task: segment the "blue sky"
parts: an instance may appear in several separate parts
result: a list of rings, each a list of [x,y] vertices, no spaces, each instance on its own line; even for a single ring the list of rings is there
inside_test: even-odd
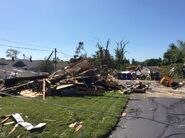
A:
[[[169,44],[179,39],[181,40],[185,40],[185,15],[184,0],[25,0],[0,0],[0,44],[12,45],[13,46],[26,47],[42,49],[47,49],[47,51],[38,51],[19,49],[21,53],[19,56],[21,59],[24,52],[27,56],[32,55],[33,59],[42,59],[48,56],[54,47],[66,54],[66,55],[58,53],[59,58],[66,60],[71,57],[67,56],[68,55],[73,55],[76,47],[79,41],[83,41],[88,55],[92,55],[96,50],[96,43],[100,42],[105,45],[107,38],[111,39],[110,51],[113,53],[116,46],[115,42],[124,39],[130,42],[126,48],[127,52],[126,57],[130,59],[134,58],[141,61],[148,58],[155,58],[162,57],[163,53],[167,50]],[[8,47],[4,47],[0,45],[0,57],[5,57],[5,52]],[[11,43],[3,40],[6,39],[25,43]],[[35,44],[33,45],[25,45],[28,43]],[[52,47],[50,48],[45,48],[43,47]]]

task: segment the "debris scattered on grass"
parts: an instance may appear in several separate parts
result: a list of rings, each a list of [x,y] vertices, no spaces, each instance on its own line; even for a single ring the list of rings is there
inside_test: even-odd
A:
[[[126,111],[125,113],[124,111],[121,116],[124,117],[127,115]]]
[[[44,119],[44,121],[54,122],[58,120],[47,119]]]
[[[82,124],[84,123],[81,121],[79,122],[75,122],[69,125],[70,128],[75,128],[76,133],[77,132],[84,126]]]
[[[12,134],[16,129],[18,126],[18,124],[15,124],[11,131],[10,131],[8,135]]]
[[[14,124],[16,122],[12,121],[10,122],[8,122],[3,124],[4,126]]]
[[[39,123],[38,125],[34,126],[30,123],[24,121],[20,114],[18,113],[14,113],[16,114],[12,114],[12,116],[16,121],[16,123],[20,125],[26,129],[29,130],[29,131],[35,129],[33,130],[38,129],[39,129],[45,126],[47,124],[45,123]]]
[[[24,121],[20,114],[19,113],[15,113],[15,114],[3,116],[0,117],[0,118],[4,119],[1,121],[1,123],[3,126],[15,124],[13,128],[11,130],[8,135],[12,134],[16,129],[19,125],[20,125],[25,128],[25,129],[29,131],[38,129],[42,128],[47,124],[45,123],[39,123],[38,125],[34,126],[30,123]],[[25,117],[28,118],[28,117],[29,116]]]
[[[75,129],[76,133],[77,132],[83,127],[81,123],[80,125],[78,125]]]
[[[1,124],[4,124],[10,117],[11,116],[7,116],[4,120],[1,121]]]

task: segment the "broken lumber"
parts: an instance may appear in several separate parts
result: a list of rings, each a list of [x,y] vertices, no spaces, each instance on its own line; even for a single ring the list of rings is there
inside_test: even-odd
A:
[[[32,81],[41,79],[46,78],[50,75],[46,74],[44,75],[35,76],[27,77],[21,77],[15,78],[5,79],[4,85],[7,87],[15,86],[17,83],[28,81]]]
[[[26,86],[28,88],[32,83],[33,85],[34,81],[31,81],[23,84],[20,84],[20,85],[7,88],[1,89],[0,92],[13,93],[20,91],[25,89]]]
[[[49,81],[50,79],[51,84],[53,84],[63,79],[66,79],[68,74],[69,76],[73,77],[79,73],[89,69],[93,67],[92,66],[87,59],[83,59],[79,61],[78,62],[73,64],[66,69],[59,71],[56,72],[49,76]]]

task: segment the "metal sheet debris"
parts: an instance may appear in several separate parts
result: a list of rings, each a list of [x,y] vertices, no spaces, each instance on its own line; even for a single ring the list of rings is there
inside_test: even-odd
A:
[[[16,120],[17,124],[21,125],[21,126],[30,131],[30,130],[37,129],[44,127],[46,124],[47,123],[39,123],[38,125],[34,126],[30,123],[24,121],[20,114],[18,113],[14,113],[16,114],[12,114],[12,117]]]

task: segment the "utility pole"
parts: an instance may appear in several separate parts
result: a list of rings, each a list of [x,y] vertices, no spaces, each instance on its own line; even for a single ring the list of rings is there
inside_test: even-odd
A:
[[[55,54],[55,59],[54,64],[55,72],[57,69],[57,50],[56,47],[54,52]]]

